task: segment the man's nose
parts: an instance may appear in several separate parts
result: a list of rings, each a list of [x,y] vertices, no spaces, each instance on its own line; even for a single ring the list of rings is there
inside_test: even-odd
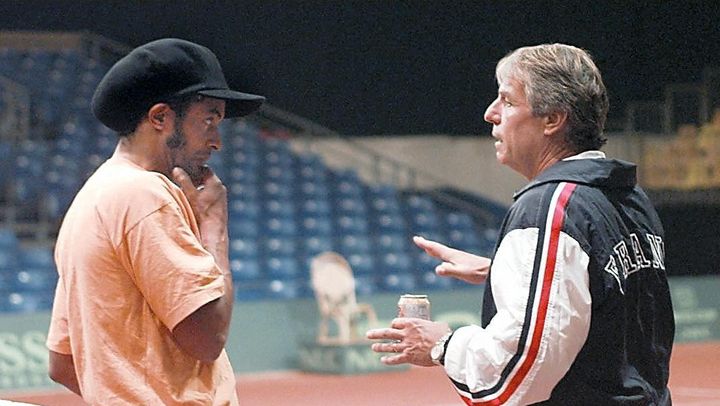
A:
[[[484,120],[489,123],[495,125],[499,124],[499,115],[497,111],[497,107],[498,99],[496,99],[488,106],[485,112],[484,116]]]

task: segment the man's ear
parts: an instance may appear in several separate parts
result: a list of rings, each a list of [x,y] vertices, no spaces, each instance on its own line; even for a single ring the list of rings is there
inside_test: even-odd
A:
[[[568,113],[563,111],[556,111],[558,112],[553,112],[545,116],[545,131],[544,131],[546,135],[554,135],[562,132],[562,130],[565,126],[568,119]]]
[[[161,130],[165,128],[169,124],[169,120],[174,117],[174,113],[167,103],[157,103],[151,107],[148,111],[148,119],[150,124],[157,130]]]

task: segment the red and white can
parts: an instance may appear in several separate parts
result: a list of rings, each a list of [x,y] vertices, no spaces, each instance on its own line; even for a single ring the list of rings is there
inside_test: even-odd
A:
[[[403,294],[398,301],[398,317],[418,318],[427,320],[431,320],[431,306],[427,295]]]

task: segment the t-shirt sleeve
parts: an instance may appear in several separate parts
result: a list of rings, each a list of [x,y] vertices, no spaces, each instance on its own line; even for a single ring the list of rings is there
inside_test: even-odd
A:
[[[166,327],[171,330],[182,320],[204,305],[222,296],[226,288],[222,271],[217,265],[213,256],[201,244],[197,237],[192,231],[179,206],[169,202],[138,221],[127,233],[119,250],[121,259],[148,303],[151,309]]]
[[[68,325],[66,292],[64,286],[63,279],[59,277],[56,289],[51,318],[46,345],[48,349],[57,353],[68,355],[72,354],[70,343]]]

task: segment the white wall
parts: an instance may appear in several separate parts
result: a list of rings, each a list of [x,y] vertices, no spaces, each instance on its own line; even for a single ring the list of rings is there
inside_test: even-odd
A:
[[[429,187],[444,184],[470,191],[503,204],[511,204],[513,193],[527,183],[523,177],[506,167],[497,163],[495,156],[494,140],[488,136],[459,136],[425,135],[423,136],[391,136],[354,138],[355,142],[379,155],[399,162],[416,170],[421,174],[417,180],[418,187]],[[341,140],[328,138],[321,138],[314,140],[310,149],[322,155],[327,164],[333,167],[354,167],[359,171],[362,177],[368,180],[373,179],[371,160],[356,148]],[[638,162],[639,140],[616,134],[608,135],[609,141],[604,150],[608,156]],[[307,148],[304,144],[297,142],[296,148]]]

